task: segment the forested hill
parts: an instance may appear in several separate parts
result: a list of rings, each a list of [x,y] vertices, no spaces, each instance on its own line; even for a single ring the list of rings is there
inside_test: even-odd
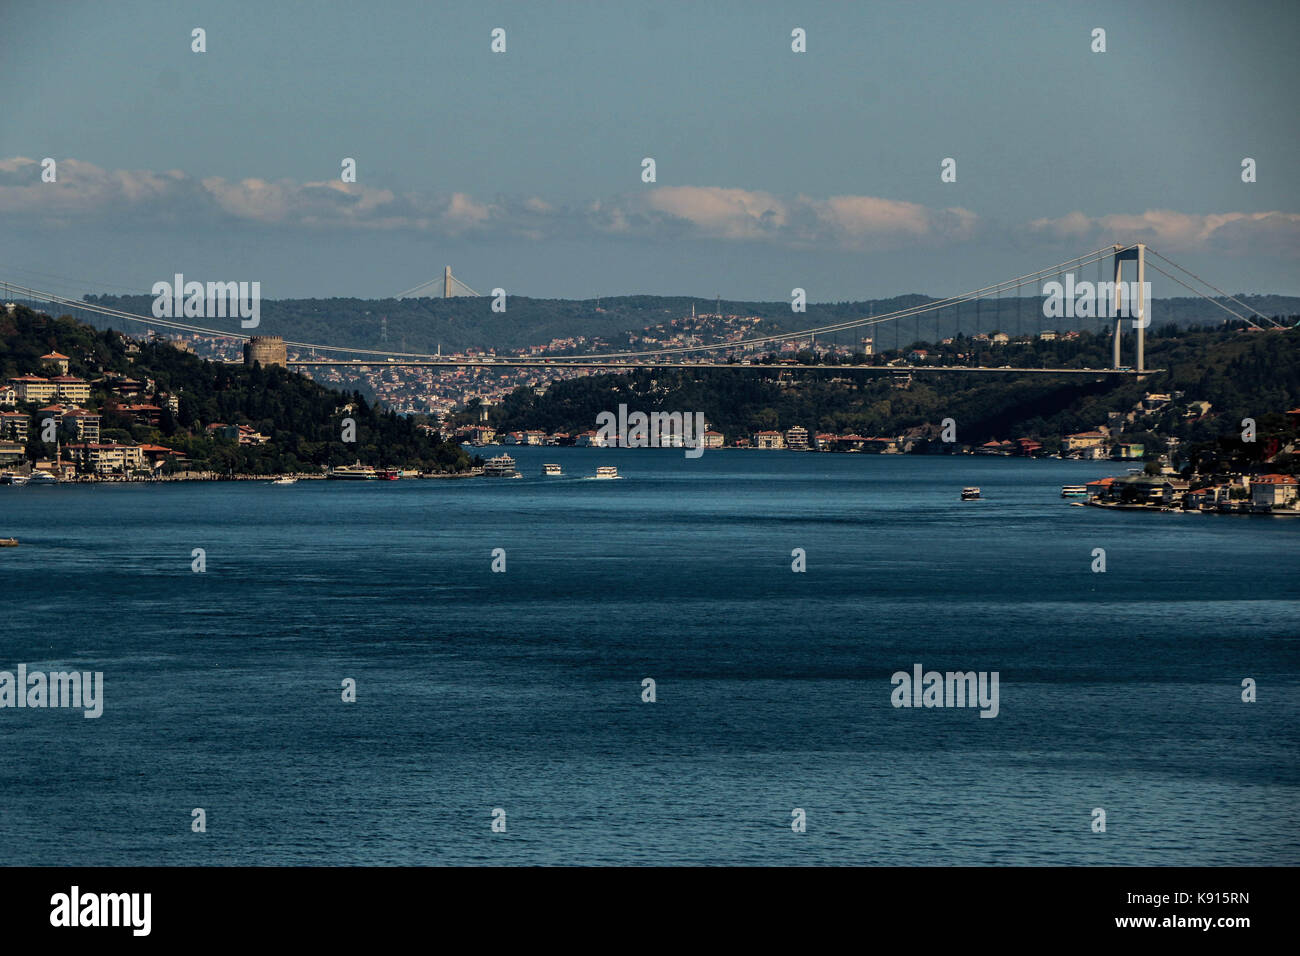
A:
[[[49,375],[39,357],[53,351],[70,357],[70,374],[92,382],[90,410],[102,414],[102,440],[170,446],[190,459],[196,470],[258,474],[310,471],[360,460],[373,465],[450,472],[468,469],[469,457],[455,444],[424,433],[412,421],[367,403],[360,394],[335,392],[284,368],[214,364],[161,342],[145,343],[128,340],[115,331],[96,329],[66,316],[57,318],[19,306],[11,313],[0,309],[0,380],[26,374]],[[114,388],[114,379],[124,377],[153,384],[153,390],[133,401],[145,401],[154,393],[161,410],[157,427],[140,423]],[[245,445],[211,434],[207,425],[248,425],[270,439],[263,445]],[[347,416],[356,424],[356,442],[342,442],[342,421]],[[174,414],[160,396],[177,396],[179,408]],[[52,454],[52,447],[28,449],[33,457]]]
[[[888,437],[950,417],[957,422],[959,441],[971,444],[1028,437],[1050,444],[1062,436],[1104,425],[1109,411],[1127,412],[1149,392],[1183,392],[1183,398],[1149,421],[1152,431],[1196,443],[1240,431],[1242,418],[1258,419],[1262,435],[1268,423],[1281,424],[1283,413],[1300,405],[1300,331],[1238,332],[1223,330],[1178,331],[1167,326],[1147,338],[1147,366],[1167,369],[1138,382],[1131,378],[1059,378],[1005,374],[917,373],[908,388],[897,388],[889,373],[835,368],[795,373],[776,365],[766,368],[637,370],[624,375],[603,375],[555,383],[542,395],[520,388],[492,413],[494,426],[507,431],[531,428],[576,432],[594,428],[597,414],[625,403],[633,410],[699,411],[729,439],[764,429],[785,429],[797,424],[813,431]],[[1104,367],[1109,364],[1109,340],[1086,333],[1073,341],[1035,342],[999,349],[996,365]],[[1200,400],[1212,403],[1209,415],[1186,417],[1187,405]]]
[[[882,300],[808,304],[806,313],[792,313],[790,302],[753,302],[641,295],[582,300],[541,299],[509,295],[504,313],[492,313],[490,297],[367,300],[351,298],[262,300],[259,334],[280,335],[291,341],[420,352],[458,351],[473,347],[509,350],[578,336],[611,338],[690,315],[693,305],[697,312],[759,317],[766,320],[763,332],[794,331],[887,313],[936,301],[920,294]],[[855,337],[876,335],[883,348],[957,334],[1000,331],[1016,334],[1049,328],[1098,330],[1105,323],[1095,319],[1044,319],[1042,296],[1024,296],[967,304],[881,328],[849,330],[839,335],[843,344],[855,344]],[[1200,325],[1220,323],[1228,315],[1200,298],[1154,299],[1152,310],[1153,324]],[[1300,318],[1300,297],[1255,296],[1245,299],[1258,313]],[[87,301],[146,316],[151,315],[152,297],[142,296],[87,296]],[[115,327],[139,335],[138,323],[124,323],[88,312],[78,317],[102,327]],[[223,332],[241,332],[237,320],[187,320]]]

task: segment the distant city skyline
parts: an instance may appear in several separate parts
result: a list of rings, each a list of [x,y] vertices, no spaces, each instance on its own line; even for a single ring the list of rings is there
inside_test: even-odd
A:
[[[474,289],[548,298],[654,294],[778,302],[799,286],[816,302],[953,294],[1050,265],[1114,241],[1144,241],[1231,292],[1300,294],[1300,218],[1295,163],[1300,147],[1290,76],[1300,16],[1294,3],[1048,6],[1030,3],[874,5],[638,4],[380,4],[372,18],[339,1],[290,10],[231,0],[176,9],[157,3],[6,5],[0,27],[23,54],[0,63],[6,118],[0,132],[0,277],[59,292],[140,292],[178,272],[207,279],[260,281],[266,298],[393,295],[439,275],[445,264]],[[1191,294],[1153,275],[1155,297]],[[807,52],[792,52],[792,29],[806,30]],[[506,52],[492,53],[490,32],[505,29]],[[344,159],[356,160],[356,183],[339,179]],[[42,182],[44,158],[56,160],[57,182]],[[941,162],[955,159],[955,182],[941,182]],[[643,158],[655,159],[655,183],[642,182]],[[193,29],[203,28],[206,52],[191,51]],[[1095,28],[1106,30],[1106,52],[1093,52]],[[1242,181],[1244,159],[1255,161],[1255,182]]]

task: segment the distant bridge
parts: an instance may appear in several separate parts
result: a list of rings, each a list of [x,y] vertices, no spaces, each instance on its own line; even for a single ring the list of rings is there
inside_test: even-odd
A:
[[[1103,368],[995,367],[961,366],[820,364],[741,362],[711,362],[671,361],[657,362],[597,361],[559,359],[551,360],[525,359],[444,359],[423,361],[347,360],[330,360],[288,361],[290,367],[345,367],[374,369],[387,367],[482,368],[539,368],[552,370],[564,367],[619,370],[679,368],[684,369],[709,368],[745,370],[805,370],[892,373],[979,373],[1077,375],[1094,376],[1100,375],[1133,376],[1158,372],[1164,369]]]
[[[452,274],[451,266],[447,265],[441,278],[442,286],[442,298],[448,298],[462,296],[477,297],[481,295]],[[437,288],[438,279],[432,279],[395,296],[398,299],[429,297],[431,292]]]
[[[1145,297],[1137,296],[1138,318],[1117,317],[1113,319],[1111,364],[1109,368],[1065,368],[915,365],[900,366],[763,363],[716,359],[704,362],[689,356],[750,353],[765,346],[810,342],[815,346],[816,336],[895,323],[896,330],[904,319],[939,313],[1029,287],[1039,291],[1043,282],[1060,280],[1089,265],[1112,265],[1114,281],[1096,284],[1113,300],[1106,303],[1108,312],[1118,312],[1123,304],[1124,263],[1133,263],[1140,289],[1148,266],[1236,319],[1258,329],[1278,324],[1256,314],[1250,306],[1142,244],[1112,244],[1041,270],[965,293],[884,314],[789,332],[776,333],[733,342],[621,351],[594,355],[516,358],[469,358],[287,341],[286,347],[310,356],[287,363],[295,368],[330,367],[531,368],[552,369],[565,367],[620,370],[675,367],[700,368],[824,370],[911,373],[977,372],[1065,376],[1092,375],[1139,376],[1160,370],[1145,368],[1145,332],[1150,323]],[[3,290],[35,303],[47,303],[158,328],[221,339],[246,339],[251,336],[237,331],[222,332],[180,321],[135,314],[6,282]],[[443,296],[478,294],[453,277],[448,265],[443,276]],[[1133,323],[1135,357],[1131,366],[1123,364],[1122,351],[1126,321]],[[1149,260],[1148,253],[1193,281],[1218,293],[1215,298]],[[401,294],[407,298],[433,285],[434,280]],[[315,356],[323,351],[347,358],[322,359]],[[1238,312],[1226,303],[1238,305],[1243,311]]]

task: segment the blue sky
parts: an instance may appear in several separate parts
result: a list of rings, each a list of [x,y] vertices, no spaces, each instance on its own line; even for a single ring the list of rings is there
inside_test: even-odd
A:
[[[567,298],[644,292],[782,300],[798,285],[815,301],[958,292],[1052,264],[1114,241],[1143,241],[1231,291],[1300,294],[1300,128],[1293,99],[1300,4],[1280,3],[877,3],[389,2],[39,3],[1,3],[0,128],[0,276],[63,292],[139,290],[179,272],[198,279],[260,280],[265,297],[393,294],[440,273],[444,262],[475,289]],[[342,158],[357,159],[357,184],[339,182]],[[41,183],[42,158],[58,160],[58,183]],[[808,53],[790,51],[792,28],[806,29]],[[492,28],[506,29],[506,53],[489,51]],[[207,30],[207,53],[191,52],[192,28]],[[656,159],[657,183],[641,182],[641,159]],[[1257,160],[1257,182],[1241,182],[1242,158]],[[940,182],[940,162],[956,159],[957,182]],[[1106,29],[1106,53],[1090,51],[1093,28]]]

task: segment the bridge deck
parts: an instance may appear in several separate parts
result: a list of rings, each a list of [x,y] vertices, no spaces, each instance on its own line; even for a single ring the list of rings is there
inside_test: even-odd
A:
[[[692,363],[670,362],[655,363],[604,361],[513,359],[487,360],[447,360],[400,361],[378,360],[312,360],[287,362],[290,367],[343,367],[366,368],[389,367],[425,367],[448,368],[476,367],[489,368],[529,368],[556,369],[565,367],[621,370],[678,368],[685,369],[789,370],[856,371],[883,373],[946,373],[951,372],[982,373],[1073,375],[1112,375],[1129,376],[1148,375],[1164,371],[1160,369],[1105,368],[1099,369],[1012,367],[834,365],[734,363]]]

